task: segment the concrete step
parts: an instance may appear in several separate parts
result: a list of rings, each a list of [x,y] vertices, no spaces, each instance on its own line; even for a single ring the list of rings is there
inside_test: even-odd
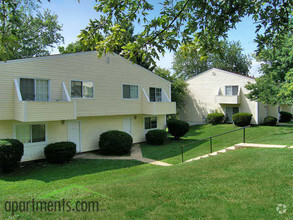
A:
[[[228,151],[225,149],[217,151],[217,153],[224,153]]]
[[[291,146],[287,148],[293,149],[293,146]]]
[[[288,146],[286,145],[277,145],[261,144],[245,143],[239,143],[241,144],[237,144],[234,146],[238,149],[239,148],[249,147],[262,148],[285,148]]]
[[[208,154],[201,156],[201,158],[205,158],[209,157],[209,154]]]
[[[184,162],[189,162],[199,160],[203,158],[200,157],[195,157],[197,158],[193,158],[186,161]]]
[[[215,156],[219,154],[216,152],[214,152],[207,155],[211,156]]]
[[[232,147],[228,147],[224,150],[229,151],[236,150],[236,147],[234,146],[230,146]]]

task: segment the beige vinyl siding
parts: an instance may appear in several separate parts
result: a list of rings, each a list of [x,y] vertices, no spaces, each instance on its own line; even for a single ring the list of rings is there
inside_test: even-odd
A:
[[[170,98],[169,92],[171,84],[165,80],[145,69],[128,61],[117,55],[109,55],[110,59],[110,63],[106,63],[106,57],[98,58],[95,52],[80,53],[65,55],[59,55],[40,58],[35,58],[4,62],[0,63],[0,92],[1,96],[0,103],[0,120],[10,120],[15,118],[14,113],[14,101],[15,97],[13,95],[15,91],[13,79],[24,77],[29,78],[35,78],[50,79],[51,100],[62,100],[62,82],[65,82],[69,95],[71,92],[71,80],[88,80],[94,83],[94,99],[71,99],[76,101],[77,105],[77,117],[112,115],[135,114],[142,114],[142,87],[149,94],[149,87],[155,87],[162,88]],[[122,98],[122,84],[134,84],[139,86],[139,100],[126,100]]]

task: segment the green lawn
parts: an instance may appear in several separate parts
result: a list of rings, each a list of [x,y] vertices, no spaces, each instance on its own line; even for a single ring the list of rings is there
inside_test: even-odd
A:
[[[222,125],[200,125],[192,126],[189,131],[182,140],[176,141],[170,138],[168,140],[166,144],[161,146],[157,146],[149,145],[145,143],[141,144],[143,155],[144,157],[159,160],[173,164],[180,163],[181,161],[181,146],[185,144],[194,143],[184,147],[184,160],[186,160],[209,153],[210,153],[210,145],[209,140],[198,142],[194,141],[199,140],[218,134],[237,129],[239,127],[229,124],[224,124]],[[273,127],[269,126],[261,126],[251,127],[246,129],[246,142],[249,143],[278,144],[289,145],[293,145],[293,126],[277,126]],[[240,130],[235,132],[214,138],[213,141],[213,151],[222,149],[243,142],[243,131]]]
[[[0,176],[0,219],[92,219],[205,219],[293,219],[293,201],[292,197],[293,181],[293,149],[241,149],[190,163],[180,164],[170,167],[163,167],[143,164],[133,161],[87,160],[75,160],[69,164],[61,165],[38,164],[33,170],[28,167],[21,168],[17,173]],[[50,213],[32,212],[15,213],[14,216],[4,211],[4,201],[11,200],[24,201],[42,197],[49,194],[50,199],[58,200],[99,200],[102,211],[98,212],[54,212]],[[283,204],[287,206],[287,213],[280,215],[276,210],[277,204]],[[53,195],[51,193],[73,184],[84,187],[85,191],[77,188],[68,188]]]

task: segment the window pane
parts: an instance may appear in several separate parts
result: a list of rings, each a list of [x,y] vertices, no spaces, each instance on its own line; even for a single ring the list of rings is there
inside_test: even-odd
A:
[[[156,97],[156,89],[154,88],[150,88],[149,92],[150,94],[150,100],[151,102],[155,102],[156,100],[155,95]]]
[[[153,128],[157,128],[157,117],[152,117],[151,120],[151,126],[149,127]]]
[[[238,86],[232,86],[232,95],[238,95]]]
[[[88,82],[90,81],[85,82],[85,81],[82,83],[83,87],[83,97],[88,98],[93,98],[93,82]]]
[[[49,91],[48,80],[37,79],[36,82],[36,101],[48,101],[49,93]]]
[[[130,86],[128,85],[123,85],[123,98],[130,98]]]
[[[226,86],[225,89],[225,95],[232,95],[232,86]]]
[[[130,87],[130,97],[133,98],[138,98],[138,86],[132,85]]]
[[[32,140],[33,144],[35,142],[42,142],[46,140],[45,137],[45,125],[43,124],[35,124],[37,125],[32,125]]]
[[[34,79],[29,79],[21,78],[20,81],[20,90],[22,97],[23,100],[26,101],[34,101],[35,99]]]
[[[80,81],[71,81],[71,97],[76,97],[81,98],[82,96],[82,82]]]
[[[239,107],[233,107],[233,115],[237,113],[239,113]]]
[[[151,128],[150,125],[150,117],[146,117],[145,120],[145,129],[150,129]]]
[[[31,134],[30,125],[17,125],[16,128],[16,139],[22,142],[23,143],[30,143],[31,141]]]
[[[161,102],[162,100],[162,89],[160,88],[156,88],[156,102]]]

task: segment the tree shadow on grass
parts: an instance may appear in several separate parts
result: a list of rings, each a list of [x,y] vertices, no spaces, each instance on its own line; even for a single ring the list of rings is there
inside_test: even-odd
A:
[[[5,174],[0,174],[0,180],[9,181],[22,181],[30,179],[34,179],[39,180],[46,182],[50,182],[58,180],[66,179],[78,176],[97,173],[112,170],[120,169],[124,168],[131,167],[143,164],[143,163],[138,161],[132,160],[115,160],[79,159],[75,159],[69,163],[65,164],[50,164],[45,161],[34,162],[28,163],[23,165],[15,171],[11,173]]]

